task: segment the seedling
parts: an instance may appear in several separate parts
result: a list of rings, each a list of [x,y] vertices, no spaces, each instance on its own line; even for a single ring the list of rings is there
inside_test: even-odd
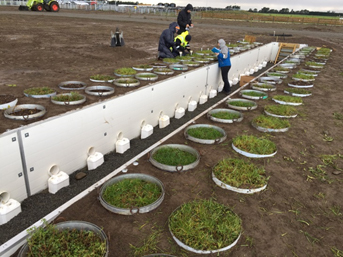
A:
[[[54,93],[55,91],[54,89],[47,87],[35,87],[31,88],[24,90],[24,93],[30,95],[45,95]]]
[[[138,72],[132,68],[123,67],[124,68],[122,68],[117,69],[113,72],[120,75],[134,75]]]
[[[237,119],[241,117],[238,113],[224,112],[219,111],[219,112],[212,113],[211,116],[219,119],[223,119],[230,120]]]
[[[101,80],[106,81],[113,80],[114,78],[114,77],[107,75],[95,74],[97,75],[92,75],[90,78],[94,80]]]
[[[85,97],[83,96],[77,92],[72,92],[69,94],[63,94],[57,95],[52,97],[52,100],[56,101],[65,102],[78,101],[83,99]]]
[[[296,103],[301,103],[303,102],[301,98],[302,97],[298,97],[283,95],[276,95],[272,97],[274,98],[273,99],[285,102]]]

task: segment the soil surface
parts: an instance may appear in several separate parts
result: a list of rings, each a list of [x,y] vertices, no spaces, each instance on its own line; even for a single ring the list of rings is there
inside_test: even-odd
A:
[[[235,211],[242,219],[242,235],[237,245],[228,251],[221,252],[218,256],[342,256],[343,209],[342,178],[343,160],[343,122],[342,93],[339,87],[343,82],[343,69],[341,64],[343,27],[245,22],[221,20],[200,19],[194,21],[195,27],[191,30],[193,50],[212,48],[220,37],[229,42],[240,40],[247,34],[256,36],[258,42],[267,43],[277,40],[283,42],[302,43],[318,47],[325,45],[333,50],[329,60],[314,82],[314,87],[310,89],[313,95],[303,99],[304,104],[298,107],[298,116],[290,120],[291,128],[286,133],[261,133],[251,126],[252,119],[263,112],[265,104],[273,104],[272,95],[283,94],[291,77],[291,73],[266,100],[258,100],[258,109],[245,113],[243,121],[232,124],[213,123],[205,115],[196,120],[197,124],[212,124],[224,128],[228,137],[222,144],[204,145],[185,140],[182,129],[162,143],[185,144],[194,148],[202,155],[199,165],[192,170],[176,173],[163,171],[151,165],[147,155],[137,160],[139,164],[128,166],[128,173],[142,173],[151,175],[163,181],[166,192],[165,199],[157,209],[149,213],[124,216],[112,213],[103,208],[98,199],[99,189],[95,190],[63,212],[55,221],[76,220],[88,221],[102,227],[109,238],[110,250],[109,256],[134,256],[133,247],[141,247],[157,230],[156,246],[142,252],[138,256],[160,252],[181,256],[198,256],[181,248],[174,242],[168,229],[168,216],[181,204],[199,198],[213,198]],[[12,95],[18,98],[18,104],[34,103],[43,105],[48,111],[42,119],[64,113],[76,107],[55,105],[48,99],[35,99],[24,96],[23,90],[30,87],[45,86],[55,88],[58,93],[65,93],[57,86],[63,81],[81,81],[90,86],[98,84],[90,82],[89,77],[96,74],[112,75],[115,69],[140,64],[156,63],[157,47],[160,34],[175,18],[158,16],[128,15],[115,13],[62,10],[57,13],[18,12],[16,7],[0,7],[0,56],[0,94]],[[21,213],[6,224],[0,226],[0,245],[5,242],[129,160],[226,96],[220,94],[178,120],[172,119],[169,127],[155,131],[152,138],[132,140],[130,149],[122,155],[112,153],[105,156],[105,163],[94,171],[81,170],[88,175],[79,181],[70,175],[70,187],[62,189],[55,196],[43,191],[23,201]],[[242,134],[264,136],[276,143],[278,151],[275,157],[266,159],[249,159],[256,164],[264,166],[269,180],[267,189],[260,193],[249,195],[240,194],[223,189],[215,185],[211,177],[212,167],[223,158],[229,157],[246,158],[233,151],[231,146],[232,138]],[[117,27],[124,31],[126,46],[110,48],[110,34]],[[0,115],[0,133],[34,122],[10,120]],[[105,99],[123,94],[135,88],[116,88],[115,95],[100,98]],[[86,104],[98,102],[100,97],[88,95]],[[275,30],[277,34],[292,34],[292,37],[276,37],[270,36]],[[226,104],[220,103],[216,108],[225,108]],[[239,97],[237,92],[232,98]],[[293,73],[305,64],[301,64]]]

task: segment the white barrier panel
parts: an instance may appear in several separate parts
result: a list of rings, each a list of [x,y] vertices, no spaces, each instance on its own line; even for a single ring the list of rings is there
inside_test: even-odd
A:
[[[27,198],[27,193],[25,183],[25,179],[22,164],[20,150],[20,145],[18,136],[16,131],[15,131],[0,137],[0,192],[9,192],[12,198],[20,202],[26,198]]]
[[[187,109],[190,101],[199,102],[200,96],[204,94],[208,95],[211,89],[217,89],[222,82],[217,62],[195,69],[156,83],[151,84],[120,96],[51,118],[16,129],[23,142],[20,146],[16,142],[16,149],[8,151],[7,145],[12,143],[12,138],[16,136],[16,130],[4,133],[0,136],[1,150],[1,161],[0,177],[5,178],[0,180],[0,192],[4,187],[16,200],[22,200],[27,197],[26,190],[30,196],[48,188],[48,172],[53,165],[57,165],[60,169],[69,174],[87,165],[88,152],[91,146],[97,151],[105,154],[115,150],[115,144],[120,135],[130,140],[140,136],[142,122],[156,126],[162,114],[174,118],[176,107]],[[232,56],[232,68],[229,74],[230,80],[261,63],[265,61],[270,61],[275,59],[278,49],[278,43],[271,43],[239,54]],[[25,189],[25,177],[26,175],[29,188]],[[24,176],[18,177],[19,172],[23,172]]]

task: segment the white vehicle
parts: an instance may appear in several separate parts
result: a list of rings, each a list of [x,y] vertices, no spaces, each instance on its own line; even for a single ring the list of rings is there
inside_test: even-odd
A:
[[[71,1],[72,4],[81,5],[88,5],[90,4],[84,1],[80,1],[78,0],[76,1]]]

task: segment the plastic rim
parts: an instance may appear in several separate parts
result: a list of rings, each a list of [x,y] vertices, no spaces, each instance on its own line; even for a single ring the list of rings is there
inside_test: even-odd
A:
[[[255,110],[257,107],[257,103],[253,101],[246,99],[241,99],[238,98],[234,99],[229,99],[227,102],[228,107],[236,110],[248,111]],[[229,103],[234,101],[240,101],[250,103],[254,103],[254,106],[250,107],[243,107],[232,105]]]
[[[170,172],[181,172],[189,170],[194,168],[199,164],[200,160],[200,156],[199,152],[195,149],[189,146],[178,144],[165,144],[167,145],[162,145],[152,150],[149,155],[150,155],[149,160],[152,165],[162,170],[164,170]],[[166,165],[158,162],[154,159],[153,158],[154,153],[159,149],[160,149],[164,147],[169,147],[181,149],[181,150],[186,151],[196,156],[196,160],[192,163],[184,166],[178,166]]]
[[[168,223],[168,227],[171,234],[176,243],[181,247],[189,251],[199,254],[210,254],[219,252],[226,251],[230,249],[236,245],[240,238],[241,234],[242,233],[240,233],[235,241],[229,245],[225,247],[219,249],[213,250],[201,250],[195,249],[187,245],[181,241],[172,233],[169,222]],[[169,219],[171,215],[181,207],[179,206],[173,211],[169,217]]]
[[[297,117],[297,114],[288,116],[278,115],[271,113],[267,112],[269,111],[264,110],[264,111],[267,115],[279,118],[293,118]]]
[[[97,234],[102,240],[106,242],[106,251],[103,257],[107,257],[109,252],[109,245],[108,238],[106,234],[101,228],[94,224],[88,222],[82,221],[68,221],[64,222],[58,223],[54,226],[59,230],[71,230],[75,229],[78,230],[91,231]],[[26,242],[21,249],[18,255],[18,257],[23,257],[27,256],[29,248],[28,243]]]
[[[119,80],[128,81],[132,79],[133,78],[121,78],[114,80],[114,82],[113,83],[118,86],[123,87],[133,87],[138,86],[140,85],[140,81],[138,79],[136,82],[132,83],[123,83],[119,82]]]
[[[251,123],[253,127],[257,129],[258,131],[265,132],[287,132],[289,129],[289,127],[285,128],[277,129],[267,128],[260,126],[259,126],[254,122],[252,121]]]
[[[208,118],[213,121],[222,123],[226,123],[241,122],[243,119],[243,114],[241,112],[229,109],[214,109],[210,111],[209,111],[207,115]],[[212,116],[212,114],[217,113],[219,112],[225,112],[232,113],[240,115],[240,117],[236,119],[220,119]]]
[[[0,104],[0,110],[5,110],[9,108],[13,107],[17,104],[18,100],[18,98],[16,98],[16,99],[10,102],[2,104]]]
[[[148,72],[146,73],[137,73],[135,76],[136,79],[151,81],[154,81],[158,79],[158,75],[157,75],[153,73],[148,73]],[[153,77],[144,77],[145,75],[151,76]]]
[[[86,83],[79,81],[64,81],[66,82],[61,82],[58,86],[60,89],[73,91],[76,90],[84,90],[86,87],[87,86]],[[81,87],[76,87],[74,88],[66,87],[64,86],[69,84],[80,84],[83,86]]]
[[[105,96],[113,94],[115,91],[115,89],[109,86],[88,86],[90,87],[86,87],[85,92],[90,95],[101,96]],[[98,90],[106,90],[106,92],[97,92],[95,91]],[[92,92],[93,91],[94,91],[96,92]]]
[[[267,184],[262,187],[258,188],[248,189],[234,187],[227,184],[218,179],[215,175],[213,171],[212,172],[212,179],[215,183],[215,184],[224,189],[225,189],[239,193],[248,194],[253,194],[264,190],[267,186]]]
[[[75,105],[82,104],[86,101],[86,97],[83,95],[81,95],[83,98],[79,100],[75,101],[72,101],[66,102],[53,100],[51,97],[51,102],[58,105]],[[60,94],[56,96],[63,95],[71,95],[71,93],[63,93],[65,94]]]
[[[304,85],[297,85],[290,83],[288,83],[288,86],[298,88],[311,88],[315,85],[312,84]]]
[[[284,93],[288,94],[292,96],[301,97],[307,97],[312,95],[312,93],[306,94],[301,94],[293,93],[286,90],[288,89],[284,90]]]
[[[100,191],[100,194],[99,199],[102,206],[106,209],[114,213],[124,215],[132,215],[138,213],[146,213],[151,211],[155,209],[161,204],[163,200],[165,195],[165,191],[163,183],[158,179],[152,176],[145,174],[135,173],[131,173],[133,174],[126,174],[118,176],[115,177],[107,181],[102,187]],[[161,194],[158,199],[154,202],[148,205],[141,207],[136,207],[134,206],[130,208],[121,208],[114,206],[113,206],[106,202],[103,198],[103,194],[106,188],[123,180],[128,179],[134,179],[137,178],[155,184],[161,188]]]
[[[296,106],[302,105],[302,103],[298,103],[288,102],[277,100],[273,98],[271,99],[277,103],[285,105],[289,105]]]
[[[7,118],[15,120],[29,120],[41,117],[46,114],[46,110],[44,106],[35,104],[25,104],[21,105],[17,105],[8,109],[7,108],[4,112],[4,116]],[[40,111],[36,113],[31,115],[28,115],[18,116],[12,114],[19,110],[25,110],[28,109],[36,109]]]
[[[238,153],[244,156],[251,158],[264,158],[273,157],[277,152],[276,150],[274,153],[270,154],[264,154],[266,155],[259,154],[255,154],[244,151],[238,148],[232,143],[232,148]]]
[[[243,97],[247,99],[257,100],[262,99],[267,99],[268,95],[267,93],[257,90],[252,90],[246,89],[248,90],[243,90],[239,91],[239,94]],[[263,96],[253,96],[245,95],[244,92],[253,92],[263,94]]]
[[[200,143],[203,144],[218,144],[224,141],[227,137],[226,131],[221,128],[216,126],[205,124],[195,124],[197,125],[192,125],[186,128],[184,132],[184,134],[185,138],[194,142]],[[194,128],[203,128],[201,127],[208,128],[212,128],[222,133],[223,136],[219,138],[213,140],[209,139],[202,139],[190,136],[188,133],[188,130]]]

